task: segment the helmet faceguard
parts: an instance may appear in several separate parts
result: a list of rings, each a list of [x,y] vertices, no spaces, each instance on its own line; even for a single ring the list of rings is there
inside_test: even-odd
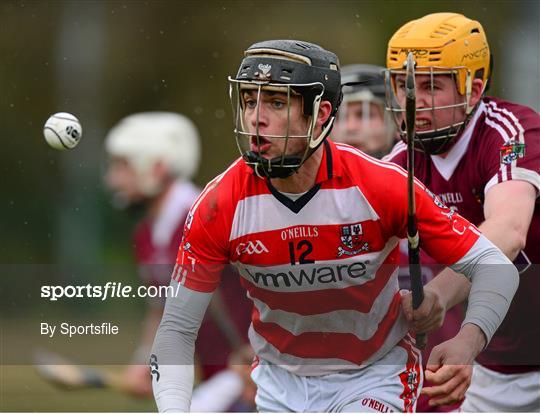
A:
[[[413,52],[416,64],[416,75],[429,77],[431,84],[431,105],[416,108],[417,118],[427,111],[431,112],[432,128],[428,131],[417,131],[415,137],[415,148],[430,154],[440,154],[446,152],[460,135],[470,118],[476,106],[470,104],[474,78],[483,79],[483,94],[489,82],[490,72],[490,53],[486,37],[481,24],[462,15],[453,13],[435,13],[410,22],[399,29],[390,40],[388,45],[386,78],[387,92],[386,97],[387,109],[392,112],[402,138],[405,139],[404,122],[404,109],[398,103],[396,96],[397,89],[396,78],[405,74],[405,64],[408,53]],[[455,84],[454,103],[449,105],[435,106],[434,80],[439,76],[450,76]],[[441,111],[452,111],[452,119],[443,125],[436,122]]]
[[[433,124],[431,129],[426,131],[415,131],[415,149],[434,155],[443,153],[451,147],[467,123],[474,108],[469,105],[470,91],[465,95],[460,94],[454,88],[454,104],[439,106],[435,106],[434,76],[451,76],[455,84],[458,75],[457,68],[450,70],[434,67],[418,67],[415,71],[416,76],[430,76],[431,104],[426,107],[416,107],[417,118],[421,117],[422,113],[430,112]],[[386,101],[386,108],[392,115],[402,140],[406,141],[405,108],[399,105],[396,90],[396,76],[405,76],[405,70],[386,70],[385,75],[387,83],[390,87],[387,92]],[[440,126],[437,121],[440,111],[452,111],[451,122]]]
[[[342,67],[342,83],[343,101],[338,113],[335,132],[332,137],[338,142],[343,142],[354,146],[373,156],[380,158],[391,149],[395,133],[395,125],[390,114],[386,109],[385,101],[384,68],[379,66],[364,64],[355,64]],[[360,103],[362,111],[361,130],[347,130],[347,121],[351,103]],[[374,125],[372,113],[374,105],[383,121],[378,125]]]
[[[235,127],[234,131],[238,148],[245,161],[260,177],[277,178],[285,178],[296,172],[321,144],[330,132],[341,97],[340,85],[339,62],[335,55],[314,44],[289,40],[277,40],[253,44],[247,51],[236,77],[229,77],[229,92],[233,109]],[[286,97],[287,113],[287,124],[285,130],[279,134],[262,136],[259,131],[259,112],[261,97],[265,93],[279,93]],[[299,96],[302,100],[302,113],[307,118],[306,129],[300,133],[291,134],[291,99]],[[286,141],[281,155],[270,159],[263,156],[262,145],[269,140],[280,139]],[[317,134],[316,123],[321,100],[329,100],[332,105],[332,111],[321,132]],[[248,125],[244,118],[245,107],[243,93],[250,92],[256,101],[254,110],[256,114],[255,125]],[[303,140],[306,144],[300,152],[292,153],[288,151],[291,140]],[[253,149],[253,141],[257,145]]]

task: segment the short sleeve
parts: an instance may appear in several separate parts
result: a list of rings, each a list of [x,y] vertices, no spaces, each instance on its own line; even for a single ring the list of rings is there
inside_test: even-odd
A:
[[[215,210],[215,202],[211,194],[202,194],[203,199],[196,202],[188,214],[184,227],[184,233],[180,245],[172,278],[181,284],[190,289],[202,292],[212,292],[218,287],[223,269],[229,262],[228,245],[227,236],[229,232],[223,226],[224,221],[216,215],[224,213]]]
[[[504,181],[517,180],[529,182],[536,188],[537,194],[540,194],[540,116],[533,110],[524,106],[491,100],[486,102],[485,119],[485,139],[486,145],[483,149],[483,161],[487,179],[484,189],[484,195],[493,186]]]

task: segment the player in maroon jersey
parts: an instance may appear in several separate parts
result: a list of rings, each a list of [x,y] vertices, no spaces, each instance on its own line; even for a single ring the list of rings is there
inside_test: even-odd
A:
[[[169,267],[173,263],[182,235],[185,218],[192,203],[200,191],[189,181],[198,167],[200,156],[200,146],[198,132],[190,120],[180,114],[161,112],[148,112],[131,115],[123,119],[111,130],[106,138],[105,145],[109,160],[106,176],[106,183],[113,193],[115,204],[121,207],[133,208],[138,207],[146,213],[143,219],[138,223],[134,235],[133,243],[140,276],[145,284],[159,286],[167,283],[167,275]],[[148,368],[140,362],[146,360],[153,337],[162,315],[164,302],[164,298],[148,298],[147,309],[142,329],[141,341],[134,357],[134,364],[126,370],[124,377],[126,388],[136,395],[148,395],[150,388]]]
[[[147,213],[137,226],[134,235],[134,248],[140,276],[145,284],[157,286],[168,284],[183,232],[183,228],[187,213],[200,191],[190,180],[198,167],[200,156],[200,144],[197,130],[190,120],[179,114],[163,112],[150,112],[131,115],[123,119],[108,134],[105,144],[110,160],[105,180],[114,194],[117,204],[129,207],[139,207]],[[226,367],[231,347],[239,347],[245,340],[243,335],[237,331],[240,326],[247,330],[250,308],[235,278],[228,278],[213,304],[213,317],[207,318],[202,325],[197,350],[198,359],[201,363],[201,380],[205,380]],[[151,394],[149,370],[146,364],[154,335],[162,315],[165,298],[148,298],[140,345],[134,358],[134,364],[126,370],[123,380],[125,389],[132,394],[143,396]],[[228,408],[213,405],[214,411]]]
[[[380,159],[390,151],[395,141],[395,125],[391,118],[390,114],[385,111],[385,93],[383,67],[365,64],[355,64],[342,67],[343,101],[338,112],[336,123],[333,133],[333,140],[351,145],[370,155]]]
[[[163,319],[156,335],[150,360],[155,398],[160,411],[189,411],[193,377],[193,351],[199,325],[221,277],[221,269],[233,263],[254,305],[249,339],[257,356],[252,376],[257,386],[256,401],[259,411],[413,411],[422,381],[421,358],[408,333],[411,327],[402,313],[402,298],[398,288],[399,240],[405,237],[407,209],[406,172],[394,164],[381,162],[348,145],[336,144],[327,139],[341,98],[339,62],[336,55],[315,44],[293,40],[271,40],[253,44],[246,51],[236,76],[229,79],[235,118],[235,134],[242,157],[208,184],[189,212],[171,286],[179,294],[168,298]],[[469,276],[473,286],[469,299],[472,306],[458,335],[433,349],[443,360],[443,365],[473,360],[503,318],[516,286],[518,273],[509,260],[472,225],[458,215],[448,218],[449,210],[432,198],[419,181],[415,186],[419,230],[427,251],[438,260]],[[429,314],[438,301],[428,283],[419,313]],[[430,318],[421,318],[412,327],[430,329]],[[499,263],[501,271],[494,275],[482,264]],[[461,381],[451,375],[440,382]]]
[[[333,138],[338,142],[343,142],[353,146],[377,158],[381,158],[391,150],[395,142],[396,128],[390,113],[386,111],[384,76],[384,68],[372,65],[349,65],[342,67],[343,101],[339,111]],[[462,307],[456,306],[447,311],[443,324],[440,328],[429,334],[426,348],[422,350],[423,362],[426,363],[433,347],[456,335],[459,330],[463,315]],[[408,264],[407,240],[402,240],[400,246],[400,257],[399,282],[401,289],[410,290],[410,278]],[[425,285],[444,267],[439,265],[422,251],[421,255],[422,271],[422,279]],[[417,406],[418,411],[429,411],[437,408],[429,407],[426,396],[420,396]],[[452,406],[444,408],[452,409]]]
[[[404,82],[403,64],[409,51],[414,51],[416,63],[416,87],[417,101],[415,148],[415,175],[450,208],[449,217],[458,212],[478,226],[486,236],[506,254],[521,270],[520,285],[506,318],[485,350],[477,357],[472,383],[462,408],[467,411],[540,411],[540,299],[540,277],[537,266],[540,261],[540,209],[536,201],[540,190],[540,116],[530,108],[486,95],[491,73],[491,57],[486,37],[481,24],[455,13],[436,13],[410,22],[399,29],[389,42],[387,61],[392,88],[389,95],[397,98],[388,102],[403,133]],[[400,141],[386,159],[406,166],[406,145]],[[441,387],[434,387],[423,390],[438,405],[448,401],[437,397]],[[455,283],[441,288],[460,289],[468,282],[455,274]],[[456,388],[455,394],[461,396],[463,390]],[[426,379],[433,378],[433,373],[427,372]]]

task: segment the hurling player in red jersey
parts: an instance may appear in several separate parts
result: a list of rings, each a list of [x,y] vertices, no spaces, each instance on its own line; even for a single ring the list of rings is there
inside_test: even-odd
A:
[[[337,55],[315,44],[293,40],[271,40],[253,44],[246,51],[236,76],[230,79],[230,94],[235,112],[235,134],[242,157],[208,184],[189,212],[171,284],[177,295],[167,298],[164,315],[156,335],[150,360],[154,393],[160,411],[189,411],[193,382],[193,355],[198,329],[225,266],[233,264],[254,306],[249,336],[256,357],[251,375],[257,386],[256,403],[259,411],[284,412],[414,411],[422,379],[421,357],[408,332],[412,328],[402,312],[402,298],[398,288],[399,240],[405,237],[407,209],[406,172],[394,164],[381,162],[348,145],[332,143],[328,138],[341,98],[340,71]],[[473,360],[487,342],[505,314],[519,278],[512,263],[471,224],[458,215],[448,219],[450,212],[417,181],[415,187],[419,232],[427,252],[441,263],[445,263],[471,279],[470,308],[458,335],[435,348],[443,365]],[[416,326],[428,332],[441,314],[436,303],[453,297],[438,298],[428,283]],[[450,373],[440,383],[460,381]],[[501,272],[490,272],[488,264],[497,264]]]
[[[198,168],[200,156],[200,142],[199,135],[193,123],[183,115],[167,112],[145,112],[131,115],[121,120],[108,134],[105,145],[109,158],[106,182],[114,194],[116,204],[121,207],[136,208],[146,213],[135,229],[133,245],[140,276],[145,285],[159,286],[168,284],[183,233],[184,223],[188,212],[200,191],[190,180]],[[206,380],[226,367],[231,348],[236,348],[246,341],[245,332],[249,323],[250,306],[235,278],[228,278],[213,302],[211,317],[206,319],[201,328],[197,350],[201,380]],[[143,322],[141,340],[132,365],[126,370],[122,380],[122,389],[132,394],[140,396],[151,396],[150,372],[146,363],[154,336],[162,315],[165,298],[148,298],[146,315]],[[241,380],[232,373],[223,373],[216,383],[222,387],[237,387]],[[195,399],[200,409],[205,408],[203,390],[212,390],[210,383],[199,391],[200,397]],[[231,398],[226,395],[222,398],[226,405],[211,405],[210,411],[223,410],[229,407]]]
[[[480,23],[454,13],[437,13],[409,22],[399,29],[389,42],[387,60],[390,85],[388,104],[402,130],[405,80],[403,65],[409,50],[415,51],[416,69],[416,99],[415,175],[452,210],[449,215],[458,213],[470,220],[515,263],[520,271],[520,285],[506,318],[487,347],[477,358],[471,385],[462,406],[464,411],[540,411],[540,279],[538,268],[540,261],[540,210],[537,200],[540,189],[540,115],[530,108],[486,95],[491,73],[492,62],[487,39]],[[406,145],[401,141],[386,158],[402,166],[406,166]],[[439,394],[448,392],[440,387],[425,387],[424,392],[437,404],[444,404],[450,401]],[[440,289],[457,289],[466,293],[466,280],[454,274],[455,283],[440,285]],[[435,378],[436,374],[427,371],[426,380]],[[463,389],[456,389],[455,396],[461,398]],[[451,270],[444,270],[445,276],[450,276]],[[472,366],[455,369],[471,370]],[[452,279],[435,278],[440,281]]]
[[[338,112],[334,129],[332,133],[333,139],[337,142],[348,144],[370,155],[380,159],[390,151],[394,145],[396,132],[394,123],[391,116],[385,109],[385,91],[383,71],[383,67],[366,64],[354,64],[341,67],[343,101]]]

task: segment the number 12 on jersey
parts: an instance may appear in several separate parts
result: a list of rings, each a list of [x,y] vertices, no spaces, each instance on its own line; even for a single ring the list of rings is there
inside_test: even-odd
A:
[[[307,257],[313,251],[313,247],[312,243],[305,239],[300,241],[295,245],[294,241],[289,242],[289,247],[290,261],[291,265],[302,264],[310,264],[316,261]],[[298,254],[298,262],[295,260]]]

